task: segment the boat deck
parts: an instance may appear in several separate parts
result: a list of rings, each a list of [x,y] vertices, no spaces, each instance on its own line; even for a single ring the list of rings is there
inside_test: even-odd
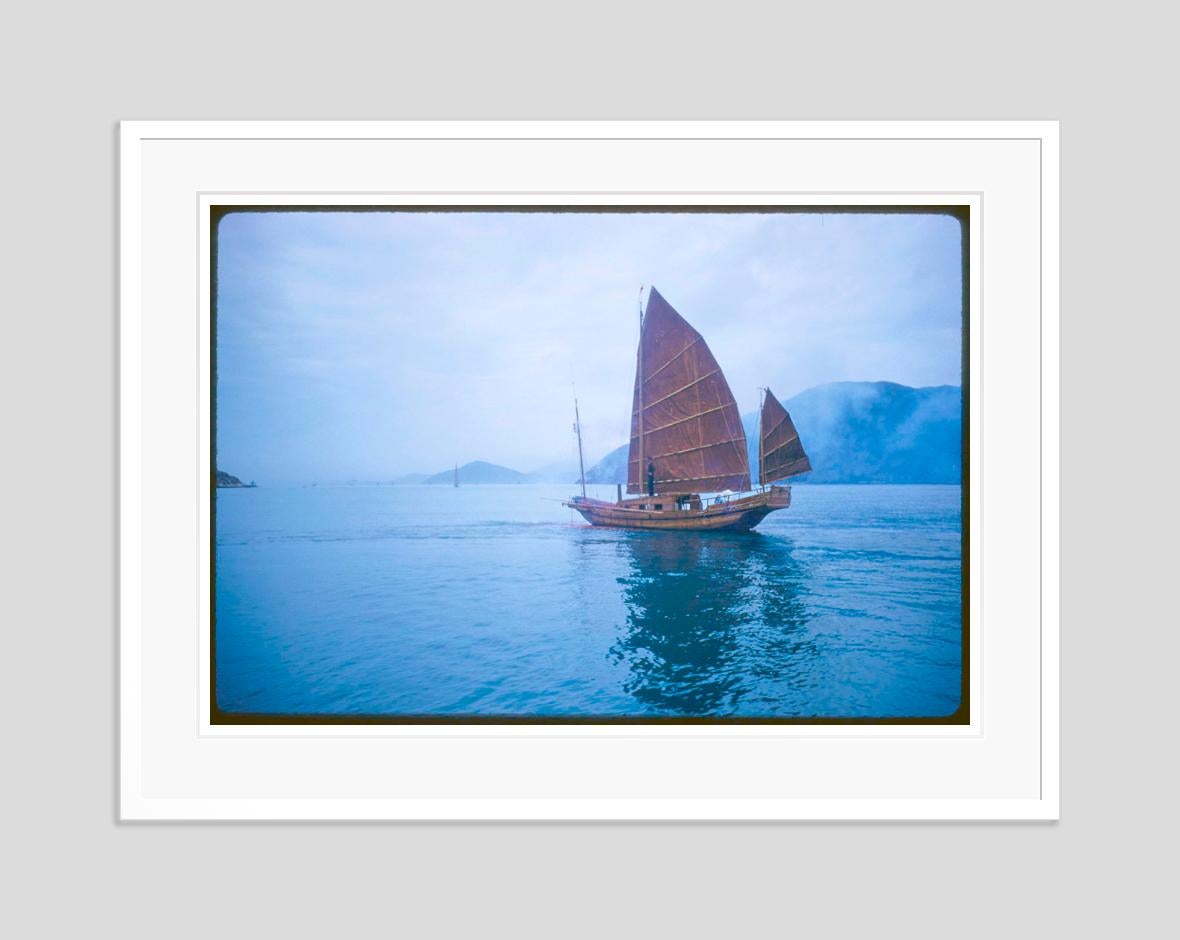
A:
[[[752,494],[714,497],[705,501],[698,496],[679,501],[675,496],[644,496],[613,502],[577,496],[563,503],[576,510],[592,525],[644,529],[683,530],[747,530],[753,528],[770,512],[790,506],[790,486],[772,486]]]

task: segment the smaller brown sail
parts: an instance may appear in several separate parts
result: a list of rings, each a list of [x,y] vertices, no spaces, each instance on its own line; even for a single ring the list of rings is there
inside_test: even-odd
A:
[[[771,391],[767,387],[762,409],[759,458],[760,481],[762,485],[809,471],[811,466],[791,417]]]

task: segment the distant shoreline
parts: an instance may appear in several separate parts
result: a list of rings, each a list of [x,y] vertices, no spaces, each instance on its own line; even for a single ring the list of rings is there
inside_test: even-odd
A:
[[[235,476],[219,470],[215,474],[215,482],[216,488],[256,488],[256,482],[245,483]]]

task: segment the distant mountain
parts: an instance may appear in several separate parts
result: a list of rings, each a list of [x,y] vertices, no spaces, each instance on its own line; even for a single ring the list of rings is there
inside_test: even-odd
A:
[[[424,483],[428,479],[429,475],[424,473],[411,473],[396,478],[389,481],[393,485],[403,484],[419,484]]]
[[[534,469],[527,474],[532,482],[545,483],[561,483],[565,484],[576,482],[580,479],[579,469],[576,463],[558,462]]]
[[[217,470],[215,476],[216,486],[220,488],[249,487],[254,487],[253,481],[249,484],[245,484],[237,477],[223,471]]]
[[[526,473],[520,472],[510,468],[481,461],[474,461],[459,467],[459,484],[550,483],[568,484],[580,480],[578,468],[565,462],[549,464]],[[410,473],[391,480],[390,484],[453,484],[456,471],[452,468],[434,474]]]
[[[629,449],[629,444],[625,444],[609,453],[586,471],[586,483],[603,484],[626,483],[627,462]]]
[[[794,421],[814,470],[794,480],[822,483],[961,483],[961,389],[953,385],[917,388],[886,382],[839,382],[813,387],[784,402]],[[625,483],[628,445],[624,444],[587,471],[587,483]],[[743,416],[753,478],[757,478],[758,417],[756,413]]]
[[[537,482],[531,474],[527,474],[505,467],[482,461],[474,461],[458,467],[459,484],[504,484]],[[429,484],[454,484],[455,472],[453,468],[426,477],[422,482]]]

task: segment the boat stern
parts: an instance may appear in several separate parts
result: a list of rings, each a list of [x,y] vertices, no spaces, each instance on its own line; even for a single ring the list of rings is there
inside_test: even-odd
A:
[[[791,504],[791,487],[788,485],[772,485],[768,492],[768,507],[772,510],[783,509],[788,508]]]

